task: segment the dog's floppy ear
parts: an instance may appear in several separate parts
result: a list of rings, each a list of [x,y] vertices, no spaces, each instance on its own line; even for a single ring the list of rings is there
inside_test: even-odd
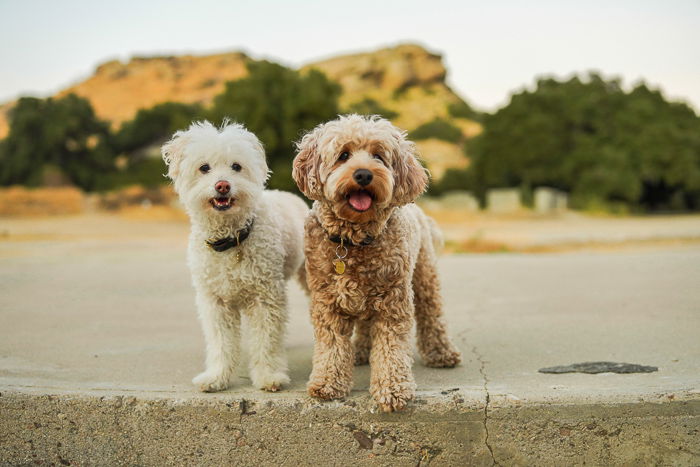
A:
[[[406,133],[397,129],[393,136],[398,139],[398,154],[395,154],[392,163],[392,168],[394,176],[394,189],[392,202],[396,205],[401,206],[412,202],[427,189],[428,179],[428,175],[427,171],[420,163],[417,158],[415,144],[406,139]]]
[[[319,173],[319,168],[321,161],[319,146],[319,139],[323,129],[320,126],[308,133],[297,143],[297,148],[298,152],[293,162],[293,167],[292,176],[302,193],[312,200],[320,200],[322,197],[322,186]]]
[[[184,150],[190,139],[187,131],[177,131],[169,141],[162,146],[161,151],[162,157],[165,163],[168,167],[167,177],[174,181],[180,172],[180,165],[184,156]]]

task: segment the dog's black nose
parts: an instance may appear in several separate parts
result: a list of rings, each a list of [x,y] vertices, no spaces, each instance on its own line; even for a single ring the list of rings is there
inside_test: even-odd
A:
[[[372,181],[373,177],[372,172],[366,169],[358,169],[354,172],[353,177],[354,179],[359,185],[364,186],[368,185]]]
[[[230,185],[227,181],[219,180],[215,185],[215,190],[221,194],[227,194],[230,190]]]

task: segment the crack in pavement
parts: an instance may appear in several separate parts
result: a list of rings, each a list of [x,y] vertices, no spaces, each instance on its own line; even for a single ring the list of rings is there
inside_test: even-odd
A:
[[[488,388],[489,380],[485,370],[485,366],[486,362],[475,346],[473,346],[472,351],[480,365],[479,371],[483,379],[483,388],[486,395],[485,399],[484,416],[483,422],[485,433],[485,444],[491,456],[494,466],[500,466],[500,465],[495,458],[493,449],[489,442],[488,419],[488,413],[490,401],[490,394]]]

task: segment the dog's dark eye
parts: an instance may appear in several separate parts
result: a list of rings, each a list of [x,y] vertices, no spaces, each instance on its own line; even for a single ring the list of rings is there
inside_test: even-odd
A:
[[[349,156],[350,156],[349,152],[345,151],[340,154],[339,159],[340,161],[344,161],[348,160]]]
[[[383,163],[384,163],[384,161],[381,155],[375,153],[374,155],[373,153],[373,158]]]
[[[210,167],[209,164],[204,164],[199,167],[199,171],[204,174],[208,173],[210,171]]]
[[[233,163],[231,167],[234,171],[239,172],[242,170],[242,166],[241,165],[237,163]]]

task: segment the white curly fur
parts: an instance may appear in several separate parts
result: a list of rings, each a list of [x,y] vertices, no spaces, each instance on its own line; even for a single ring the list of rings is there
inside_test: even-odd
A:
[[[256,136],[238,124],[224,124],[219,130],[208,122],[193,123],[186,131],[179,131],[162,148],[163,159],[168,166],[168,174],[191,220],[188,254],[188,261],[196,294],[196,303],[206,342],[206,370],[192,380],[204,392],[224,390],[230,385],[238,362],[241,318],[245,317],[248,326],[251,380],[256,387],[274,392],[289,382],[284,343],[284,334],[287,317],[286,280],[297,273],[303,286],[303,223],[308,210],[304,202],[292,194],[264,189],[268,174],[263,147]],[[222,252],[216,252],[206,245],[205,241],[235,235],[253,216],[255,220],[249,237],[238,246]],[[214,186],[220,181],[229,182],[233,206],[225,211],[216,210],[209,201],[219,195]],[[207,174],[199,170],[205,163],[210,167]],[[240,172],[232,168],[234,162],[241,165]]]

